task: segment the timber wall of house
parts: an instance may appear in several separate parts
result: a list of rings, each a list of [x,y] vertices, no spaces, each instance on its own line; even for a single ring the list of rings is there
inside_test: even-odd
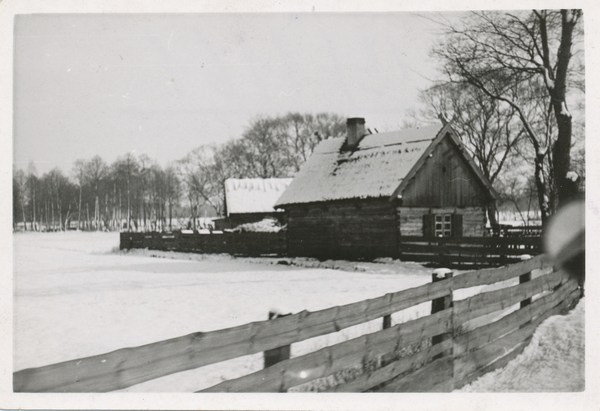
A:
[[[348,259],[386,257],[394,257],[397,253],[398,237],[399,237],[397,216],[396,211],[390,203],[387,198],[378,199],[337,201],[287,206],[288,229],[287,227],[288,255],[293,256],[313,257],[323,259]]]
[[[438,208],[453,207],[463,207],[486,206],[489,196],[486,188],[481,184],[475,174],[470,169],[457,148],[449,138],[445,138],[435,148],[433,152],[402,192],[402,206],[421,206]]]
[[[487,234],[486,227],[486,212],[484,207],[454,207],[436,208],[414,207],[407,207],[403,206],[395,208],[398,214],[399,230],[401,236],[423,236],[423,215],[431,213],[434,214],[459,214],[463,216],[462,233],[464,237],[483,237]]]

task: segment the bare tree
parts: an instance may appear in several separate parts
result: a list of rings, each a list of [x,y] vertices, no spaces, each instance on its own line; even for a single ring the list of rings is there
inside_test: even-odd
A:
[[[339,137],[346,132],[345,118],[339,115],[330,113],[306,114],[294,112],[279,116],[259,116],[252,120],[243,135],[242,139],[228,144],[220,152],[225,157],[235,157],[245,163],[243,173],[238,173],[248,177],[271,178],[292,177],[297,173],[302,165],[310,156],[318,143],[322,140],[329,137]],[[233,160],[228,163],[234,164]]]
[[[125,192],[127,204],[127,230],[131,232],[132,214],[132,193],[139,170],[139,165],[135,157],[130,153],[128,153],[117,159],[112,165],[112,170],[115,176],[115,180],[119,188],[119,193]]]
[[[81,209],[82,199],[83,187],[85,183],[86,171],[86,161],[83,159],[79,159],[75,161],[72,171],[72,174],[74,178],[79,189],[78,210],[78,229],[82,230],[82,216]]]
[[[46,195],[46,204],[49,205],[51,217],[52,218],[51,229],[56,229],[56,220],[58,223],[58,230],[66,230],[68,225],[71,213],[71,205],[74,200],[74,188],[67,178],[59,168],[55,168],[43,175],[41,180],[43,184]]]
[[[287,177],[292,162],[286,148],[286,142],[281,133],[281,119],[264,116],[260,116],[251,121],[250,125],[243,134],[243,138],[248,154],[249,163],[253,177],[267,178],[280,177]]]
[[[286,151],[284,153],[288,160],[287,169],[287,174],[292,175],[298,172],[301,166],[310,156],[319,142],[325,138],[332,137],[338,137],[342,135],[346,132],[345,118],[339,115],[330,113],[309,114],[293,113],[289,113],[284,116],[275,119],[278,128],[277,133],[278,138],[284,143]]]
[[[215,146],[202,146],[195,149],[191,152],[183,159],[178,162],[184,189],[190,202],[191,222],[194,229],[196,228],[197,215],[197,211],[200,205],[207,204],[216,210],[217,214],[221,214],[223,205],[221,194],[223,181],[217,172],[215,158]]]
[[[570,156],[572,133],[572,118],[566,103],[570,73],[570,64],[573,54],[573,43],[581,34],[579,23],[582,17],[582,10],[568,10],[552,11],[540,11],[508,13],[498,12],[474,12],[458,26],[448,24],[445,29],[446,41],[433,49],[433,55],[441,59],[444,72],[450,82],[467,83],[477,88],[490,97],[510,105],[515,111],[521,121],[524,130],[535,151],[535,178],[542,218],[545,223],[551,211],[543,169],[548,150],[552,146],[553,175],[556,182],[559,202],[563,202],[574,196],[566,180],[570,165]],[[531,99],[545,100],[546,110],[553,112],[557,128],[556,137],[547,145],[543,130],[536,129],[524,106],[531,104]],[[581,82],[580,78],[573,83]]]
[[[26,201],[26,191],[27,179],[24,171],[19,169],[13,168],[13,230],[17,229],[18,220],[19,220],[18,216],[20,213],[20,219],[23,224],[24,231],[27,231],[27,226],[25,209]]]
[[[28,163],[27,177],[27,181],[26,183],[29,195],[29,205],[31,209],[31,223],[32,231],[38,231],[37,216],[37,206],[39,206],[39,202],[36,201],[39,194],[38,187],[38,183],[37,171],[33,162]]]
[[[438,122],[438,116],[442,116],[445,121],[450,119],[464,146],[488,179],[493,184],[503,169],[507,161],[516,155],[515,149],[522,140],[523,132],[522,127],[517,127],[518,119],[515,114],[514,108],[507,104],[489,97],[485,93],[467,84],[439,83],[421,92],[421,99],[426,106],[421,112],[421,116],[427,121]],[[491,204],[488,208],[488,216],[490,223],[494,225],[498,224],[496,213],[496,204]],[[411,114],[415,120],[419,115]]]
[[[179,199],[181,195],[181,183],[178,177],[177,168],[173,165],[168,165],[165,171],[165,191],[166,199],[168,206],[168,217],[169,221],[168,223],[169,231],[172,231],[173,210],[174,206],[179,203]]]
[[[99,156],[94,156],[92,159],[85,163],[85,177],[94,193],[94,221],[95,229],[98,230],[100,225],[100,185],[108,173],[108,168],[103,159]]]
[[[517,213],[524,225],[530,225],[533,212],[535,219],[538,210],[536,198],[536,190],[534,178],[531,174],[528,178],[519,172],[517,167],[517,171],[508,173],[500,178],[498,182],[501,199],[503,206],[511,205]]]

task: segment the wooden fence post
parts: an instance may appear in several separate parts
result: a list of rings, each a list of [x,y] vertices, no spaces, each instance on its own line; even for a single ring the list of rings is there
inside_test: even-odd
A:
[[[432,305],[431,314],[433,314],[451,308],[453,304],[453,297],[451,291],[448,295],[432,300]],[[452,270],[444,268],[435,269],[432,275],[432,283],[450,279],[454,276]],[[431,342],[432,346],[452,338],[452,332],[433,336]],[[433,357],[433,360],[447,356],[452,355],[452,350],[448,350],[445,352],[437,355]]]
[[[391,328],[391,315],[385,315],[383,318],[383,329],[386,329]]]
[[[264,351],[264,368],[269,367],[279,362],[286,360],[290,358],[290,352],[292,346],[288,345]],[[281,313],[276,311],[269,311],[268,315],[268,319],[270,320],[291,315],[290,313],[286,314]]]
[[[519,276],[519,284],[522,284],[531,281],[532,277],[532,272],[529,272]],[[520,308],[523,308],[531,304],[532,300],[531,297],[520,302]],[[521,260],[524,261],[528,260],[532,258],[530,255],[525,254],[521,256]]]
[[[128,236],[123,232],[121,232],[120,235],[120,242],[119,246],[120,250],[128,249],[131,248],[131,238]]]
[[[519,276],[519,284],[522,284],[531,281],[532,277],[532,272],[528,272]],[[530,298],[520,301],[520,309],[521,309],[531,304],[532,300],[531,296]],[[519,258],[523,261],[529,260],[527,259],[533,258],[529,255],[525,254]],[[519,328],[524,328],[528,326],[531,322],[532,321],[528,321],[520,326]]]
[[[381,366],[383,367],[393,362],[394,354],[392,353],[387,353],[389,354],[384,354],[381,358]],[[387,329],[391,328],[392,320],[391,315],[385,315],[383,318],[383,329]]]

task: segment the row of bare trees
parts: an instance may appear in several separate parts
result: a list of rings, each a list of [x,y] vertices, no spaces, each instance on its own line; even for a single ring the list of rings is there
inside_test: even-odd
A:
[[[120,230],[124,228],[151,229],[164,228],[179,201],[180,185],[175,169],[171,166],[164,169],[144,155],[137,158],[127,153],[109,166],[99,155],[87,160],[76,160],[68,177],[58,167],[40,176],[36,174],[35,164],[31,163],[27,171],[15,169],[13,173],[13,224],[21,223],[24,230],[39,231],[51,231],[71,229],[98,230]]]
[[[293,176],[323,138],[341,135],[345,129],[345,117],[329,113],[313,114],[289,113],[278,117],[261,116],[253,119],[241,138],[221,145],[205,145],[192,150],[188,155],[164,168],[144,154],[135,158],[130,152],[109,165],[99,156],[75,161],[68,177],[58,167],[38,177],[34,164],[30,164],[27,171],[15,169],[13,173],[13,222],[15,230],[19,224],[24,230],[41,231],[74,229],[91,230],[110,230],[161,231],[173,229],[173,225],[197,228],[203,215],[221,216],[225,211],[223,186],[226,178],[272,178]]]

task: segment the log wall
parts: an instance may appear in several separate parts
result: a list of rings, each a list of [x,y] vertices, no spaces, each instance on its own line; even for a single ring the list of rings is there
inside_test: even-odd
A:
[[[396,211],[390,203],[387,198],[377,199],[354,200],[304,204],[286,206],[288,222],[288,255],[293,256],[313,257],[323,259],[352,259],[363,258],[370,259],[378,257],[396,257],[399,233],[397,229],[398,224]]]
[[[462,232],[464,237],[483,237],[487,234],[486,227],[487,218],[485,208],[481,207],[455,207],[433,208],[400,206],[396,208],[399,219],[399,230],[401,236],[423,236],[423,215],[431,213],[434,214],[459,214],[463,216],[463,225]]]

